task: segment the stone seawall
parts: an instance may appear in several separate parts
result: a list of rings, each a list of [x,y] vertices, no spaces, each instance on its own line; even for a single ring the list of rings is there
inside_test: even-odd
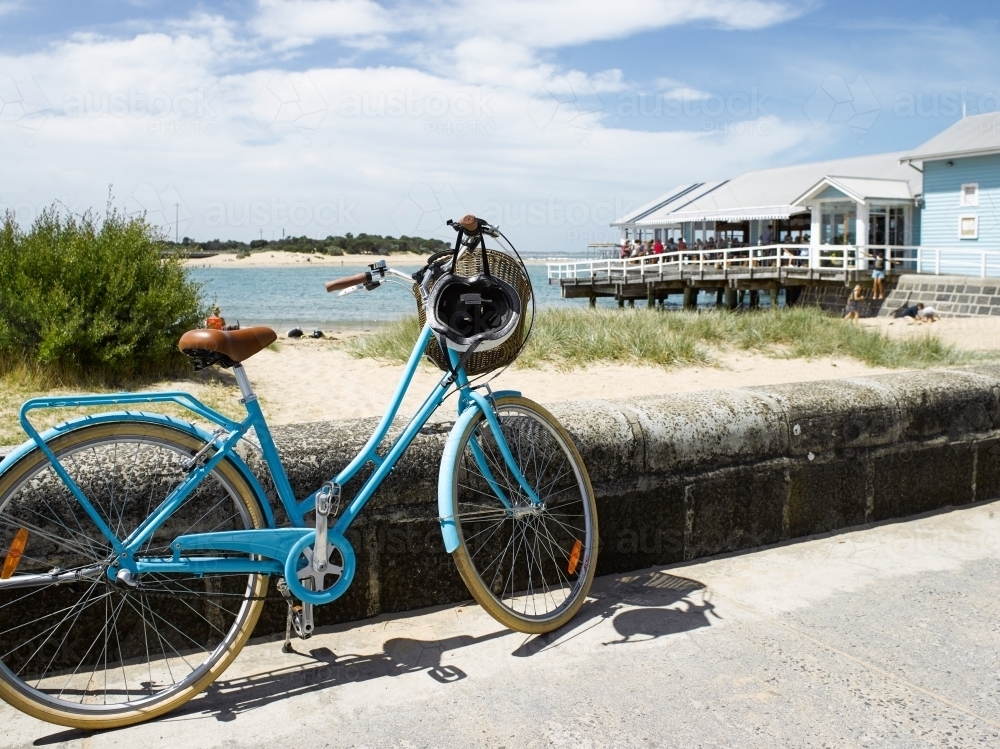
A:
[[[934,276],[909,274],[898,276],[898,282],[887,297],[879,312],[880,316],[891,315],[893,311],[903,306],[915,305],[920,302],[927,306],[934,306],[942,317],[1000,316],[1000,279],[992,278],[953,276]]]
[[[916,274],[890,275],[885,284],[886,298],[882,300],[871,300],[872,282],[869,274],[861,282],[865,289],[866,299],[858,305],[862,317],[888,316],[901,307],[922,303],[926,306],[934,306],[942,317],[976,317],[1000,315],[1000,279],[974,277]],[[800,305],[814,305],[844,315],[847,297],[854,284],[828,284],[805,286],[796,303]]]
[[[584,455],[598,499],[601,546],[597,574],[610,574],[755,547],[842,528],[1000,497],[1000,366],[980,366],[829,381],[605,401],[554,404],[550,408],[571,433]],[[317,623],[331,623],[462,600],[470,598],[442,545],[437,519],[436,484],[440,455],[451,423],[428,425],[348,534],[359,558],[355,584],[341,600],[317,610]],[[296,491],[302,496],[336,473],[363,444],[375,419],[276,427],[274,435]],[[284,606],[278,599],[267,609],[256,634],[284,631]]]

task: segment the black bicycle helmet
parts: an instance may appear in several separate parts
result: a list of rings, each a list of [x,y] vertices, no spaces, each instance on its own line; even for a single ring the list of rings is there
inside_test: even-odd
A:
[[[425,307],[428,323],[443,345],[455,351],[464,352],[475,345],[475,351],[487,351],[503,344],[516,330],[522,313],[519,295],[512,285],[490,273],[483,236],[484,230],[491,230],[488,224],[470,215],[465,217],[455,225],[459,232],[453,256],[452,269],[456,266],[462,237],[469,236],[468,251],[474,252],[478,244],[483,249],[483,271],[477,275],[469,276],[448,272],[435,281],[428,294]]]
[[[426,307],[428,323],[433,331],[443,338],[446,345],[453,350],[464,352],[476,342],[476,351],[486,351],[501,345],[514,333],[521,315],[521,303],[516,291],[510,284],[495,276],[484,273],[469,277],[449,273],[441,277],[430,291]]]

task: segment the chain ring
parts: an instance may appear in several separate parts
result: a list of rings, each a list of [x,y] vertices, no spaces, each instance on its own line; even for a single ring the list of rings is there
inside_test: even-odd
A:
[[[313,547],[305,547],[299,556],[306,561],[305,565],[299,567],[296,577],[307,589],[321,593],[332,588],[339,582],[343,575],[343,555],[335,545],[328,544],[328,555],[326,568],[318,573],[313,567],[314,553]],[[333,559],[336,554],[342,564],[334,564]],[[330,577],[335,578],[331,584],[327,585],[325,580]],[[307,584],[311,582],[311,587]]]
[[[327,569],[321,572],[315,572],[312,568],[313,543],[315,536],[314,532],[307,533],[291,547],[285,561],[285,580],[291,594],[304,603],[322,605],[332,602],[341,596],[351,584],[356,570],[356,559],[353,548],[345,537],[330,531],[328,536],[329,552]],[[330,559],[337,552],[340,556],[341,564],[331,564]],[[330,577],[337,577],[333,582],[327,584]],[[313,591],[313,586],[323,586]]]

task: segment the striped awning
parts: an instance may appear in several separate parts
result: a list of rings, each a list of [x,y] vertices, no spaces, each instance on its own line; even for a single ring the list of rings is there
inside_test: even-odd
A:
[[[682,211],[670,213],[665,216],[636,221],[636,225],[649,226],[671,223],[699,221],[726,221],[771,220],[788,219],[792,214],[807,213],[808,209],[801,206],[791,205],[778,205],[776,206],[762,206],[734,209],[707,209],[695,211]]]

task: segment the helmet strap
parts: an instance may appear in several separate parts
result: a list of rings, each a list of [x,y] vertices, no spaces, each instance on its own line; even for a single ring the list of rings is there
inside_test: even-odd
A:
[[[489,265],[487,250],[484,237],[481,232],[479,235],[479,240],[482,250],[482,254],[483,274],[488,277],[491,275]]]
[[[469,251],[474,252],[478,243],[481,248],[483,269],[483,274],[488,277],[491,275],[489,265],[487,250],[483,234],[481,230],[473,234],[466,233],[464,229],[460,229],[457,234],[455,245],[453,251],[453,260],[450,272],[455,273],[457,266],[457,262],[462,242],[463,237],[467,236],[470,238]]]
[[[458,376],[458,371],[464,367],[480,344],[480,341],[474,341],[462,354],[457,364],[452,366],[445,336],[437,333],[436,338],[444,356],[444,360],[450,365],[448,370],[453,382]]]
[[[464,236],[464,231],[460,229],[456,235],[456,240],[453,252],[453,260],[451,268],[451,272],[454,273],[457,266],[457,261],[461,246],[462,240]]]

